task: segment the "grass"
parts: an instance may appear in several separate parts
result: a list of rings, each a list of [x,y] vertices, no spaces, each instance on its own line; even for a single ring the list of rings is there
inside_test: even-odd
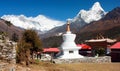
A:
[[[101,63],[103,64],[97,63],[78,63],[76,64],[62,64],[59,66],[63,66],[67,69],[65,70],[69,69],[69,71],[120,71],[120,63]]]
[[[120,71],[120,63],[80,63],[66,64],[54,64],[47,62],[41,62],[38,64],[34,64],[30,65],[29,69],[30,67],[30,71]]]

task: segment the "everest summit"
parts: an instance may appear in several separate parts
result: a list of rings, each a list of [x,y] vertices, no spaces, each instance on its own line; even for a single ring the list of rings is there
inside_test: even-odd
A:
[[[66,29],[64,29],[65,25],[65,22],[64,21],[60,21],[49,18],[43,15],[39,15],[35,17],[27,17],[23,15],[5,15],[1,17],[3,19],[9,21],[14,25],[21,28],[28,29],[30,28],[38,30],[40,33],[52,33],[50,34],[58,32],[58,33],[62,32],[61,33]],[[72,25],[71,23],[71,29],[76,31],[82,27],[83,26],[87,24],[88,24],[93,21],[97,21],[104,17],[106,14],[106,13],[102,8],[99,2],[96,2],[88,11],[83,9],[84,10],[80,10],[80,12],[76,15],[78,16],[76,16],[72,19],[71,20]]]
[[[55,20],[48,18],[43,15],[39,15],[36,17],[27,17],[23,15],[5,15],[1,17],[3,19],[11,22],[12,24],[13,22],[13,26],[14,25],[21,28],[26,29],[30,29],[31,28],[42,32],[43,33],[52,29],[52,28],[60,26],[64,24],[64,22],[62,21]]]

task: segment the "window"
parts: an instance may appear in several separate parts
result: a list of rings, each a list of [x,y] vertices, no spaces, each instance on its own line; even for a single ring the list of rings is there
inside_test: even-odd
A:
[[[69,53],[73,53],[73,51],[69,51]]]

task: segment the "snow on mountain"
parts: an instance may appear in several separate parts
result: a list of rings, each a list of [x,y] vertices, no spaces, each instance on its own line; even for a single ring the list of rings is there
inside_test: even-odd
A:
[[[96,21],[102,18],[106,15],[106,13],[101,6],[99,2],[95,2],[97,3],[93,3],[95,4],[91,7],[93,8],[91,8],[87,11],[83,9],[84,10],[80,10],[80,11],[74,19],[72,20],[73,22],[78,21],[83,21],[87,23],[89,23],[93,21]]]
[[[51,33],[55,33],[57,30],[59,34],[60,31],[62,31],[64,30],[61,30],[61,28],[63,29],[66,26],[64,21],[60,21],[51,19],[46,17],[43,15],[39,15],[35,17],[27,17],[23,15],[5,15],[1,17],[1,18],[11,22],[12,23],[16,26],[22,28],[26,29],[31,28],[35,29],[42,32],[43,33],[48,31],[49,34],[50,31],[54,31]],[[106,13],[101,6],[99,2],[94,3],[93,5],[88,11],[83,9],[81,10],[80,11],[77,15],[77,17],[76,15],[73,19],[69,19],[67,20],[71,21],[72,25],[71,23],[71,29],[73,28],[74,30],[78,30],[83,26],[87,24],[88,24],[93,21],[97,21],[104,17],[106,14]],[[54,28],[57,27],[59,28]],[[59,27],[60,25],[61,27]]]
[[[106,13],[101,6],[99,2],[95,2],[97,3],[94,3],[92,7],[87,11],[88,10],[80,10],[80,12],[76,15],[78,16],[76,16],[72,19],[68,18],[67,20],[71,23],[71,31],[74,33],[78,32],[78,31],[82,29],[80,28],[86,25],[86,24],[90,24],[91,22],[100,20],[102,18],[106,15]],[[65,32],[66,28],[66,24],[65,24],[62,26],[58,27],[51,30],[46,33],[45,33],[44,37],[56,36],[60,36],[61,34]]]
[[[28,29],[30,28],[35,29],[39,31],[44,32],[48,31],[54,28],[55,27],[61,26],[64,25],[65,22],[51,19],[46,17],[43,15],[39,15],[36,17],[27,17],[23,15],[5,15],[1,17],[3,19],[12,22],[10,23],[14,23],[12,24],[14,25],[21,28]]]

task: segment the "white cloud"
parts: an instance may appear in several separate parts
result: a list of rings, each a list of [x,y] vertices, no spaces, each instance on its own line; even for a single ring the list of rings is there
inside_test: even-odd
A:
[[[48,31],[54,28],[55,27],[61,26],[66,23],[63,21],[54,20],[46,17],[43,15],[39,15],[35,17],[27,17],[23,15],[5,15],[1,17],[1,18],[11,22],[12,23],[14,23],[12,24],[18,27],[20,27],[26,29],[31,28],[42,31],[43,32]]]

